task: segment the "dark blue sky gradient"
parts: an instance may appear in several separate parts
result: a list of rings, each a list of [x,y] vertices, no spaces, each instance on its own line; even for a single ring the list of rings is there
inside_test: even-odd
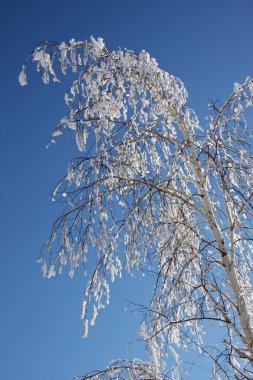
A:
[[[65,112],[64,91],[67,86],[67,79],[60,84],[44,85],[31,64],[28,69],[28,86],[22,89],[18,84],[17,77],[26,56],[42,40],[64,41],[73,38],[79,40],[93,37],[103,37],[109,49],[115,49],[120,46],[137,51],[144,49],[157,59],[160,67],[181,78],[189,92],[189,104],[204,118],[208,98],[224,100],[231,90],[234,82],[243,81],[246,76],[253,75],[253,0],[125,0],[68,0],[20,1],[15,0],[2,3],[0,12],[1,68],[1,127],[0,131],[1,157],[1,245],[0,308],[0,380],[64,380],[104,366],[112,359],[127,356],[133,358],[141,356],[141,344],[128,344],[136,338],[140,315],[123,311],[128,304],[125,299],[140,303],[148,302],[147,283],[143,280],[119,281],[113,289],[111,305],[100,315],[87,340],[81,340],[82,324],[80,317],[80,308],[84,279],[80,276],[70,280],[65,274],[56,279],[44,281],[36,260],[42,245],[48,234],[54,217],[58,215],[60,207],[50,201],[49,194],[59,178],[65,174],[66,163],[77,153],[73,143],[64,136],[53,146],[46,150],[51,131]],[[199,371],[199,379],[209,378],[204,371]]]

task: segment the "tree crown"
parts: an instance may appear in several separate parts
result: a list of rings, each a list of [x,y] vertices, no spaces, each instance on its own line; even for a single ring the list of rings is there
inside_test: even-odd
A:
[[[197,347],[201,355],[208,355],[213,361],[212,378],[250,379],[252,375],[253,345],[252,237],[253,159],[251,147],[252,134],[245,119],[245,110],[253,104],[253,80],[249,78],[242,84],[235,83],[231,96],[221,105],[210,101],[206,126],[201,126],[197,116],[186,104],[187,92],[181,80],[160,69],[155,59],[144,51],[137,54],[130,50],[109,51],[101,38],[91,37],[90,41],[46,42],[39,45],[31,54],[30,58],[35,61],[44,83],[60,81],[56,74],[59,65],[63,75],[70,69],[75,77],[64,98],[69,110],[52,133],[51,143],[67,129],[75,139],[80,155],[69,163],[66,176],[60,180],[53,193],[52,198],[62,197],[67,203],[63,213],[55,222],[40,257],[44,276],[49,278],[61,272],[63,267],[68,264],[70,278],[81,265],[86,275],[86,265],[92,246],[97,251],[97,259],[84,292],[81,315],[84,320],[83,336],[87,336],[89,324],[94,325],[99,311],[109,303],[110,284],[124,272],[147,271],[155,276],[154,288],[149,305],[145,308],[140,333],[150,355],[150,363],[132,362],[117,362],[109,369],[88,374],[86,378],[115,378],[114,375],[138,379],[155,378],[167,378],[180,379],[184,353],[192,346]],[[218,347],[206,347],[203,341],[203,334],[209,321],[222,326],[224,333]],[[19,75],[20,85],[26,85],[26,64]]]

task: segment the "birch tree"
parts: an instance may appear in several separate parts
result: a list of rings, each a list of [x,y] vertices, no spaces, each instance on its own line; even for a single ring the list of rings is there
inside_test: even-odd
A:
[[[252,275],[253,255],[253,173],[252,132],[244,118],[253,104],[253,79],[248,77],[243,84],[235,83],[227,100],[222,104],[210,102],[205,125],[201,125],[195,112],[187,106],[187,92],[181,80],[159,68],[156,60],[143,50],[139,53],[124,49],[109,51],[101,38],[92,38],[88,41],[42,42],[29,56],[19,76],[20,85],[26,85],[26,66],[29,59],[35,62],[44,83],[57,82],[60,72],[70,75],[71,83],[65,97],[67,112],[52,133],[50,142],[54,143],[58,136],[67,132],[75,141],[80,154],[69,163],[66,175],[58,183],[51,198],[64,200],[65,208],[61,216],[54,222],[52,230],[39,258],[44,276],[48,278],[60,274],[65,267],[71,278],[79,268],[87,278],[82,303],[81,316],[84,320],[83,337],[87,336],[89,326],[94,326],[97,315],[109,302],[111,285],[126,272],[135,275],[146,270],[154,275],[154,286],[149,305],[143,308],[143,318],[140,328],[140,334],[149,355],[149,361],[117,361],[104,370],[89,373],[82,379],[183,379],[187,377],[184,364],[188,352],[196,352],[212,361],[210,379],[253,379],[253,279]],[[87,273],[86,265],[95,250],[97,256],[92,273]],[[212,328],[218,340],[211,346],[206,343]]]

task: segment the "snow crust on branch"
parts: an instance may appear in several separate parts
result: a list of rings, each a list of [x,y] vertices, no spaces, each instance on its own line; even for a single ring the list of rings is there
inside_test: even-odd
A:
[[[167,380],[171,379],[169,372],[163,374],[157,371],[150,362],[144,362],[140,360],[136,359],[132,361],[124,360],[120,359],[111,363],[107,368],[103,370],[99,370],[89,373],[84,377],[76,377],[75,380],[85,380],[83,379],[96,380],[100,379],[103,380],[122,379],[143,380],[147,379],[158,380]]]
[[[51,198],[64,200],[66,207],[64,213],[56,220],[40,259],[44,276],[50,278],[61,272],[66,265],[71,278],[81,267],[89,278],[84,292],[81,314],[84,324],[83,336],[87,337],[89,325],[93,326],[100,311],[110,302],[110,285],[126,271],[135,276],[139,271],[155,274],[154,288],[149,305],[145,308],[140,333],[151,359],[151,366],[157,374],[150,377],[160,379],[160,372],[169,366],[171,379],[183,378],[181,368],[185,354],[193,345],[201,355],[209,356],[213,361],[212,379],[226,378],[249,379],[252,370],[253,350],[253,288],[252,284],[253,172],[252,135],[244,117],[245,110],[253,105],[253,80],[249,78],[242,84],[235,83],[232,93],[224,103],[211,102],[205,127],[201,126],[196,113],[186,106],[187,92],[181,80],[160,69],[155,59],[144,51],[137,54],[130,50],[123,49],[109,51],[101,38],[91,37],[90,41],[46,42],[38,46],[31,54],[44,83],[60,81],[55,72],[60,69],[65,76],[71,69],[74,78],[64,99],[69,110],[52,133],[52,142],[66,130],[74,137],[80,156],[69,163],[67,174],[56,186]],[[223,325],[220,348],[205,346],[203,339],[207,323]],[[19,79],[21,85],[27,84],[24,64]],[[93,378],[109,378],[108,372],[98,373]],[[87,262],[93,262],[93,273],[87,273]],[[93,247],[97,253],[97,258],[89,257]],[[137,370],[136,380],[142,378]]]

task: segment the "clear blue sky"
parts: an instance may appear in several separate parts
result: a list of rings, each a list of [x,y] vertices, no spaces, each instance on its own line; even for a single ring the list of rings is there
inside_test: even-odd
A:
[[[81,277],[71,280],[65,275],[53,280],[44,281],[36,261],[41,247],[50,230],[51,222],[60,209],[49,201],[49,194],[58,178],[64,175],[66,164],[73,154],[73,146],[64,138],[48,150],[44,149],[52,130],[64,113],[64,84],[45,86],[35,74],[35,68],[31,66],[28,72],[29,87],[21,88],[18,84],[17,77],[26,55],[42,40],[86,39],[90,36],[103,37],[109,48],[125,47],[138,51],[144,49],[157,58],[160,66],[183,80],[189,92],[189,104],[204,117],[208,97],[222,100],[228,95],[235,81],[239,82],[249,75],[253,75],[253,0],[92,0],[46,0],[42,2],[13,0],[2,4],[0,17],[1,63],[1,125],[0,129],[1,179],[1,216],[0,337],[0,380],[64,380],[104,366],[112,359],[127,356],[134,359],[141,351],[139,345],[128,344],[136,338],[138,325],[135,321],[135,315],[124,311],[126,299],[143,304],[148,298],[145,282],[137,279],[132,285],[125,281],[118,282],[112,293],[112,303],[102,314],[86,340],[81,339],[82,323],[79,318],[83,281]],[[202,373],[200,379],[208,377]]]

